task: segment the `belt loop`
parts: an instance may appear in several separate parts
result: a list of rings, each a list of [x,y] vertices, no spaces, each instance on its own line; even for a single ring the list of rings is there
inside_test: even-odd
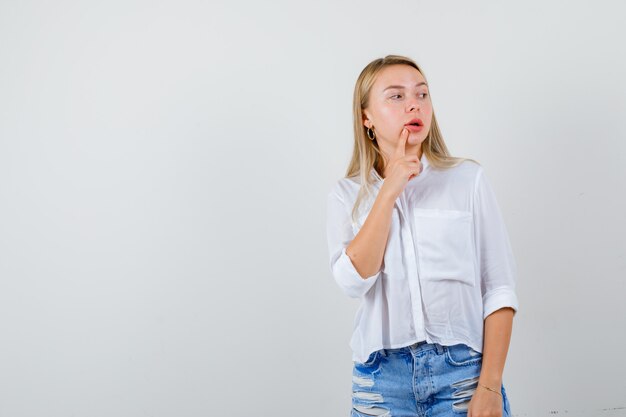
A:
[[[441,344],[437,343],[435,343],[437,349],[437,353],[440,355],[444,353],[445,349],[444,348]]]
[[[385,348],[382,348],[381,350],[382,356],[386,357],[387,356],[387,352],[386,352]]]

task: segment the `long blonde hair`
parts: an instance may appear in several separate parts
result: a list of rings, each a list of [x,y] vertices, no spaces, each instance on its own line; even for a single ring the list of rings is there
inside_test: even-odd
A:
[[[346,173],[346,177],[358,176],[361,184],[357,198],[352,211],[352,220],[357,221],[359,207],[365,197],[374,198],[372,190],[374,181],[382,179],[382,172],[385,161],[376,141],[370,140],[367,135],[366,128],[363,124],[363,109],[368,108],[370,91],[380,71],[388,66],[400,64],[408,65],[418,70],[426,81],[426,75],[414,61],[408,57],[397,55],[388,55],[383,58],[376,59],[371,62],[363,69],[356,82],[353,97],[353,113],[354,145],[352,157]],[[432,167],[438,169],[446,169],[454,167],[467,160],[480,164],[471,158],[454,157],[450,155],[439,128],[433,108],[431,124],[429,132],[422,144],[422,150]],[[369,175],[373,167],[375,171],[374,176]]]

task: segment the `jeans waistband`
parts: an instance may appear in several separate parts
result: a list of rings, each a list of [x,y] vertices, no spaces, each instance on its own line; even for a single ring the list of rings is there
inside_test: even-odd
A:
[[[431,350],[436,350],[437,354],[442,354],[444,351],[444,346],[438,343],[429,343],[428,344],[426,340],[414,343],[408,346],[398,348],[386,349],[382,349],[381,352],[385,357],[389,353],[396,352],[404,350],[409,351],[413,354],[424,351]]]

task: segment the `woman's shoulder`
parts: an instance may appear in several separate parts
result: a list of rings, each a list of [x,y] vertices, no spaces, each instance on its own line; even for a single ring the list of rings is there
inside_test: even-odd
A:
[[[454,168],[464,173],[472,174],[476,174],[482,167],[479,162],[471,158],[465,157],[457,157],[458,163]]]
[[[476,180],[484,168],[475,160],[470,158],[456,157],[456,164],[450,167],[434,169],[434,171],[440,173],[438,174],[444,176],[451,180],[472,183]]]
[[[339,194],[351,194],[355,192],[358,192],[361,186],[361,177],[359,174],[354,174],[356,175],[342,177],[336,180],[333,184],[330,190],[331,194],[333,192]],[[372,185],[375,189],[380,186],[381,179],[376,175],[373,168],[370,173],[372,177]]]
[[[358,188],[360,187],[358,175],[353,177],[342,177],[336,180],[331,186],[328,192],[328,197],[334,196],[339,198],[343,200],[347,200],[352,195],[356,192],[358,192]]]

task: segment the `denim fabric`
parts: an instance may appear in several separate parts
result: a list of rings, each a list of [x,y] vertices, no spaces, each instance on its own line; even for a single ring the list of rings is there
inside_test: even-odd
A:
[[[467,407],[477,386],[482,363],[482,354],[464,344],[449,346],[424,341],[406,347],[391,349],[382,349],[371,353],[364,363],[354,361],[353,372],[351,417],[366,417],[374,415],[388,417],[458,417],[467,416]],[[510,407],[503,383],[501,388],[503,409],[502,417],[510,417]]]

